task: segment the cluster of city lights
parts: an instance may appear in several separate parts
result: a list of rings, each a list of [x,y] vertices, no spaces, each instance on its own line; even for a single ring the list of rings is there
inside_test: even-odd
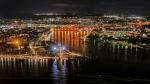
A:
[[[57,52],[61,51],[66,50],[66,47],[59,44],[56,46],[52,46],[52,51]]]

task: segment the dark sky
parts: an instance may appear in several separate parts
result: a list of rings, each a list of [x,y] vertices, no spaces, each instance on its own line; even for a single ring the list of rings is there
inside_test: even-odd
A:
[[[22,14],[31,13],[47,13],[51,12],[68,13],[80,13],[78,12],[85,13],[94,13],[111,14],[134,14],[145,15],[150,14],[149,9],[150,11],[150,5],[149,7],[150,1],[150,0],[0,0],[0,15]]]

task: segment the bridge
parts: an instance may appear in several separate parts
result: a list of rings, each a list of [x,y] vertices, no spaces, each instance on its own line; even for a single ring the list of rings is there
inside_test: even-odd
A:
[[[97,29],[97,27],[93,26],[63,26],[59,28],[52,28],[48,31],[44,33],[43,32],[43,36],[42,34],[40,39],[44,41],[51,41],[53,37],[54,38],[56,34],[57,36],[61,37],[61,35],[64,36],[62,35],[64,34],[60,34],[62,33],[66,34],[64,33],[69,33],[68,36],[70,35],[75,37],[76,38],[81,37],[85,38],[86,37],[90,34],[93,29]]]

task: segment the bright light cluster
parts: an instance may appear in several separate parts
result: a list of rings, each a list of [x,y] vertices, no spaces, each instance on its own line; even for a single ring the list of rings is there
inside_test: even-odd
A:
[[[56,52],[66,50],[66,47],[64,46],[52,46],[52,51]]]

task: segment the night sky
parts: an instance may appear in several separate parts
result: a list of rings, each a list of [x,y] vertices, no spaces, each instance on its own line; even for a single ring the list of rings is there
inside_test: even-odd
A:
[[[111,14],[133,14],[142,15],[146,15],[150,14],[149,9],[150,11],[150,5],[149,7],[150,1],[150,0],[0,0],[0,15],[13,15],[22,14],[39,13],[74,13],[91,13],[96,14],[94,13]]]

